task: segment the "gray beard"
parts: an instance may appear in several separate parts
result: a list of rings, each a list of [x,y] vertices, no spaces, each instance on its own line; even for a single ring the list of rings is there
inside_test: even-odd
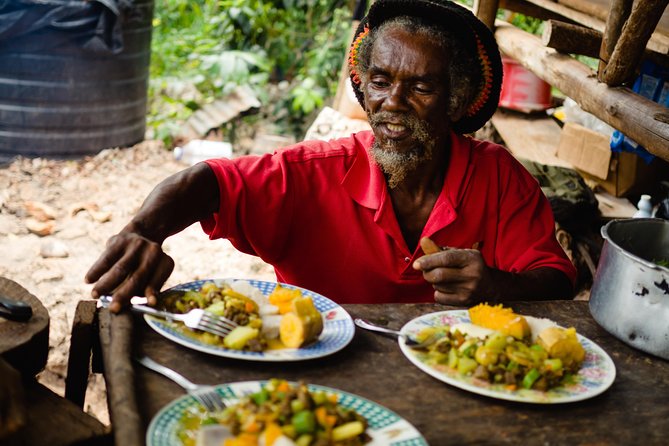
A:
[[[414,147],[409,152],[400,152],[396,150],[397,143],[393,141],[386,141],[382,143],[376,138],[371,148],[372,157],[386,176],[389,188],[394,189],[411,173],[417,170],[420,165],[432,159],[434,150],[436,145],[432,130],[429,125],[413,116],[402,116],[402,124],[409,128],[415,141]],[[373,128],[392,114],[385,112],[380,112],[368,117]]]

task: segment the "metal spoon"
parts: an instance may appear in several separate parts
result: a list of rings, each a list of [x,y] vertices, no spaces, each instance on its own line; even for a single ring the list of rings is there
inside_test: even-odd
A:
[[[404,333],[398,331],[374,324],[366,320],[357,317],[354,322],[358,327],[372,331],[390,334],[403,338],[407,347],[418,349],[427,347],[443,337],[444,333],[435,333],[429,336],[424,341],[420,342]]]

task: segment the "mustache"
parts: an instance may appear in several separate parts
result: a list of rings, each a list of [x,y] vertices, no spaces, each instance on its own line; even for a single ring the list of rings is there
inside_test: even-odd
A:
[[[369,122],[372,127],[377,126],[385,122],[392,122],[400,124],[412,130],[418,129],[422,127],[422,123],[419,118],[411,114],[403,113],[396,113],[384,111],[380,111],[369,116]]]

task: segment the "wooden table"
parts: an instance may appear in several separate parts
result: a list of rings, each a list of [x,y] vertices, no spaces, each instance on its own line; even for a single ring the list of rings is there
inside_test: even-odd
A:
[[[116,434],[116,444],[141,443],[149,421],[163,406],[184,393],[180,387],[158,374],[123,361],[122,345],[133,346],[136,353],[148,355],[197,383],[214,384],[276,377],[324,385],[359,395],[389,408],[412,423],[432,445],[465,444],[567,444],[571,445],[644,444],[666,444],[669,433],[669,362],[651,356],[627,346],[600,328],[590,315],[587,301],[552,301],[511,304],[512,308],[523,314],[548,317],[565,326],[575,326],[578,332],[597,343],[612,357],[617,369],[616,382],[604,393],[587,401],[553,405],[536,405],[503,401],[470,393],[448,385],[420,371],[403,356],[395,339],[358,329],[352,342],[342,351],[325,358],[296,363],[262,363],[215,357],[174,344],[151,330],[142,320],[125,316],[100,315],[100,331],[103,355],[107,362],[106,375],[111,404],[112,427],[127,430],[135,422],[138,430],[133,441],[132,434]],[[362,317],[397,328],[413,318],[425,313],[454,308],[430,304],[408,305],[344,305],[352,317]],[[136,413],[128,409],[135,404]],[[135,325],[131,335],[130,325]]]

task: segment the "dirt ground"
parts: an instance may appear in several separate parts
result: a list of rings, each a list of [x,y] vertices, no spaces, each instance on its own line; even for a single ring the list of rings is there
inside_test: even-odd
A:
[[[40,159],[19,159],[0,168],[0,275],[15,281],[41,300],[50,314],[50,348],[47,367],[39,376],[39,381],[63,396],[71,327],[77,301],[89,298],[91,286],[84,283],[84,275],[101,252],[108,238],[119,231],[135,213],[148,193],[160,180],[186,167],[173,159],[171,152],[164,149],[159,142],[148,141],[131,148],[105,150],[96,156],[74,161],[60,161]],[[275,280],[273,269],[257,258],[239,253],[225,240],[210,241],[197,224],[166,241],[165,249],[176,261],[175,269],[166,286],[204,278],[237,277]],[[106,405],[104,383],[100,375],[93,375],[90,380],[84,409],[108,425],[109,421]]]

